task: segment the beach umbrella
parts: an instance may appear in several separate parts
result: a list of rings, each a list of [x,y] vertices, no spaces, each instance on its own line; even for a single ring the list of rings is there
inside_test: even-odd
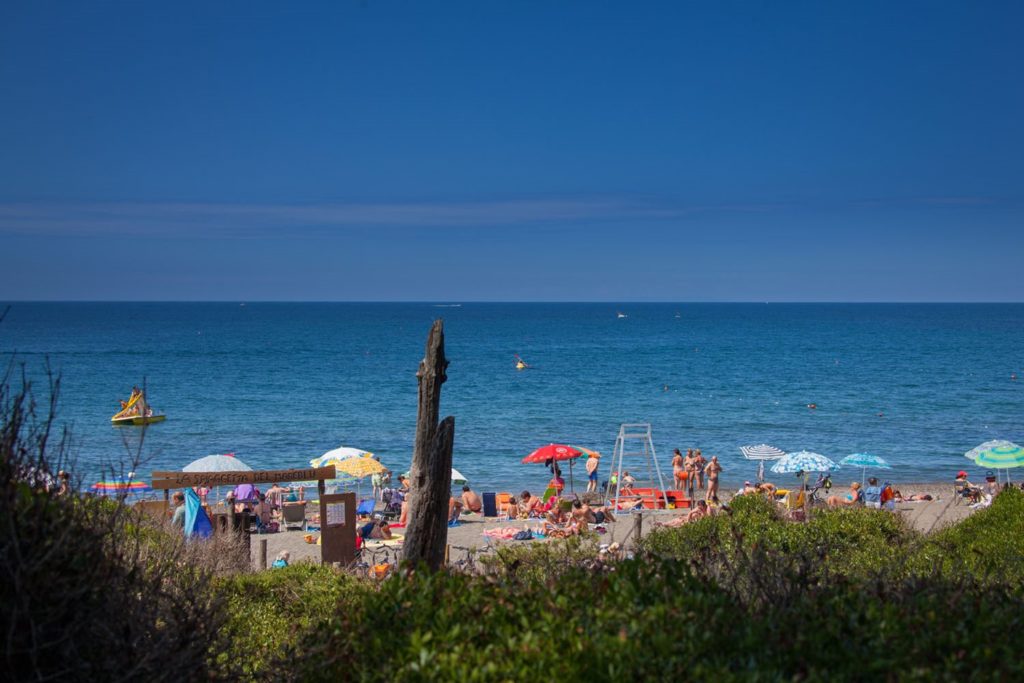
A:
[[[839,465],[824,455],[807,451],[797,451],[785,455],[772,465],[771,472],[776,473],[819,472],[825,472],[839,469]]]
[[[468,483],[468,480],[459,472],[456,469],[452,468],[451,473],[451,481],[452,485],[464,485]]]
[[[862,467],[862,487],[864,483],[867,468],[880,469],[891,469],[891,466],[881,457],[866,453],[854,453],[843,458],[840,462],[841,466]]]
[[[997,470],[1007,469],[1007,481],[1009,481],[1009,469],[1024,466],[1024,448],[1018,445],[1007,442],[1007,445],[1001,445],[982,450],[975,459],[975,463],[979,466]]]
[[[94,493],[115,495],[131,493],[141,493],[152,491],[151,487],[143,481],[119,478],[115,478],[110,480],[104,480],[97,482],[90,487],[90,491]]]
[[[325,467],[333,464],[336,468],[343,461],[350,458],[372,458],[373,454],[367,451],[355,448],[343,446],[329,451],[318,457],[310,460],[310,464],[314,467]]]
[[[337,473],[349,476],[358,479],[375,474],[379,474],[386,471],[386,467],[378,461],[372,458],[366,457],[354,457],[339,461],[335,466]]]
[[[549,461],[563,461],[568,460],[570,465],[570,490],[574,492],[573,461],[581,456],[582,452],[571,446],[560,444],[548,444],[537,449],[523,459],[521,463],[546,463]]]
[[[740,449],[744,457],[751,460],[768,460],[777,459],[785,456],[785,452],[777,447],[765,444],[742,446]]]
[[[252,468],[237,458],[232,454],[221,454],[219,455],[211,455],[200,458],[190,463],[183,468],[183,472],[225,472],[252,471]]]
[[[983,451],[998,447],[1017,446],[1012,442],[999,439],[987,441],[964,453],[964,457],[974,462],[976,459]]]
[[[452,467],[451,472],[451,483],[453,486],[458,485],[463,485],[468,483],[468,479],[462,475],[459,471]],[[411,471],[406,471],[402,476],[408,479],[410,477]]]

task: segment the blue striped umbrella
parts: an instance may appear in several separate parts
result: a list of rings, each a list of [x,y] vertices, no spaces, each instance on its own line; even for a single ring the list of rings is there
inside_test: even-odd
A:
[[[839,464],[843,466],[862,467],[862,484],[863,486],[867,468],[880,469],[891,469],[891,466],[882,458],[873,454],[863,453],[855,453],[844,457]]]
[[[839,469],[839,465],[824,455],[807,451],[799,451],[787,454],[770,467],[773,473],[820,472],[832,471]]]

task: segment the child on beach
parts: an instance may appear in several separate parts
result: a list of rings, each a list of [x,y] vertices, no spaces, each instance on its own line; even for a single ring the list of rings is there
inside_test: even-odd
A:
[[[277,557],[272,564],[272,568],[278,569],[279,568],[284,568],[289,566],[290,554],[288,550],[284,550],[279,553]]]

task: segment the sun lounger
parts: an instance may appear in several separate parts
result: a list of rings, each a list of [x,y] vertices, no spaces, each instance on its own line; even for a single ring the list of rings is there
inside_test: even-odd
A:
[[[306,525],[305,512],[305,502],[285,502],[282,506],[282,518],[283,524],[286,529],[295,528],[304,529]]]

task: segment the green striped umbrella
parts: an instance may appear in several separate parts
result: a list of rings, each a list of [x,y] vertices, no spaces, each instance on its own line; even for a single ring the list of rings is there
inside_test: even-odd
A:
[[[978,453],[975,459],[975,463],[982,467],[999,470],[1024,466],[1024,448],[1016,444],[1009,443],[1005,445],[1000,445],[985,449]],[[1009,481],[1009,475],[1007,471],[1007,478]]]

